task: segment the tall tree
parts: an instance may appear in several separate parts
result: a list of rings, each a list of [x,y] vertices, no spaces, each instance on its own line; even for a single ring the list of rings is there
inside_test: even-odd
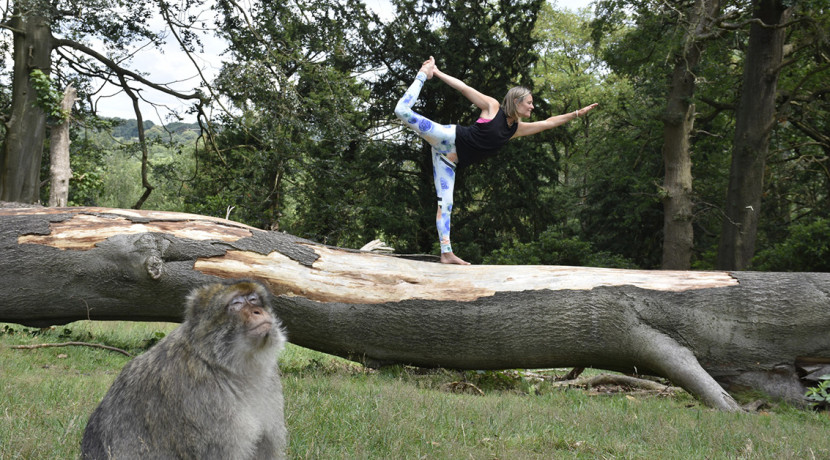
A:
[[[615,78],[624,82],[619,87],[624,89],[613,97],[613,103],[605,104],[610,120],[607,130],[596,138],[599,150],[608,152],[607,159],[597,160],[586,184],[587,195],[581,217],[583,227],[598,249],[619,253],[646,267],[658,267],[662,265],[666,214],[662,200],[666,197],[665,188],[658,185],[665,177],[668,166],[664,160],[668,114],[679,119],[679,135],[669,139],[687,143],[684,148],[687,155],[690,148],[688,108],[694,99],[679,100],[687,106],[681,107],[679,113],[669,113],[668,96],[671,87],[673,70],[678,77],[677,88],[693,94],[696,80],[686,80],[695,69],[683,67],[684,43],[699,52],[693,23],[687,14],[691,9],[679,10],[672,5],[645,0],[603,0],[597,4],[596,17],[592,24],[592,34],[595,44],[604,46],[602,56]],[[687,169],[684,175],[690,183],[692,175]],[[679,21],[687,18],[686,27]]]
[[[786,24],[791,11],[784,0],[756,0],[752,2],[753,16],[743,69],[743,80],[740,99],[737,108],[735,133],[723,224],[718,253],[717,265],[719,269],[740,270],[748,267],[755,251],[756,236],[761,206],[766,161],[769,148],[770,134],[776,122],[776,93],[786,37]]]
[[[6,135],[0,155],[0,200],[34,203],[39,200],[40,174],[47,115],[36,103],[38,96],[30,81],[30,73],[36,69],[49,76],[55,69],[66,85],[71,74],[79,75],[120,86],[136,103],[137,117],[141,118],[137,106],[139,85],[185,99],[202,102],[202,95],[197,92],[187,94],[175,91],[166,85],[154,83],[124,65],[130,51],[128,45],[138,40],[158,46],[163,39],[163,35],[152,31],[148,24],[154,7],[167,4],[153,0],[119,1],[103,0],[72,1],[68,0],[17,0],[7,4],[0,27],[11,33],[13,41],[13,61],[11,109],[6,126]],[[98,51],[90,44],[93,39],[101,39],[107,52]],[[187,8],[201,0],[190,0],[180,4],[180,8]]]
[[[629,27],[622,41],[612,44],[606,58],[616,71],[631,78],[633,83],[643,91],[649,93],[660,106],[660,144],[648,146],[652,149],[658,148],[663,170],[662,181],[658,195],[662,204],[661,267],[665,269],[690,269],[695,247],[694,220],[695,214],[692,153],[696,139],[695,122],[698,116],[696,94],[699,81],[710,81],[706,76],[703,55],[710,42],[721,34],[717,26],[722,0],[695,0],[669,3],[646,0],[615,1],[607,0],[599,4],[598,17],[594,24],[596,40],[608,41],[606,31],[621,27],[626,21],[623,11],[630,10],[636,27]],[[617,138],[625,135],[618,131]],[[625,105],[633,105],[633,99]]]
[[[11,31],[13,35],[13,55],[14,67],[12,79],[12,108],[8,120],[3,148],[0,152],[0,200],[4,201],[37,202],[39,195],[41,158],[43,153],[43,143],[46,125],[46,114],[36,105],[37,95],[28,78],[31,70],[38,69],[47,75],[51,72],[52,60],[51,53],[54,46],[54,38],[50,28],[51,18],[48,3],[35,0],[14,2],[12,11],[5,11],[3,27]]]
[[[720,8],[720,0],[695,0],[681,19],[684,31],[679,49],[674,56],[674,68],[672,72],[663,119],[663,158],[665,172],[663,186],[664,219],[662,269],[690,269],[694,244],[693,225],[692,164],[691,160],[690,139],[696,114],[693,99],[696,83],[696,68],[701,58],[704,38],[713,36],[712,25]]]

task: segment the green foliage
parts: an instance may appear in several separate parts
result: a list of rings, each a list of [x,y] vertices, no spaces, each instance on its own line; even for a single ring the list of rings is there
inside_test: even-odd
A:
[[[786,94],[779,109],[779,122],[773,129],[763,196],[757,248],[762,251],[781,244],[788,235],[788,224],[827,216],[828,169],[826,139],[818,133],[827,131],[827,102],[823,95],[828,67],[815,59],[815,52],[826,47],[827,11],[809,6],[814,2],[794,2],[788,42],[802,45],[788,59],[799,64],[783,66],[778,87],[780,94]],[[686,31],[683,6],[645,0],[602,0],[597,3],[597,16],[592,26],[595,46],[605,46],[601,56],[615,76],[628,78],[634,88],[634,93],[621,101],[631,109],[613,114],[621,121],[609,130],[618,147],[613,150],[627,156],[630,148],[651,156],[653,178],[633,176],[620,184],[636,194],[625,193],[626,198],[653,196],[646,184],[661,184],[663,174],[659,148],[662,142],[661,115],[665,106],[664,95],[677,45]],[[694,69],[696,88],[694,98],[696,117],[690,140],[695,207],[694,222],[696,260],[692,262],[697,269],[713,268],[723,221],[723,210],[735,128],[735,109],[741,89],[744,54],[748,37],[748,28],[740,28],[731,33],[708,38],[700,43],[705,47],[700,64]],[[636,259],[642,266],[659,266],[659,254],[651,250],[661,245],[659,220],[641,221],[631,211],[631,202],[614,203],[600,209],[614,217],[610,223],[592,213],[588,229],[598,237],[585,236],[601,248],[608,249],[606,235],[618,235],[617,241],[631,241],[636,247]],[[749,4],[733,9],[732,13],[749,20],[753,8]],[[636,233],[626,237],[615,225],[622,220]],[[617,176],[619,171],[632,171],[630,166],[605,170],[609,176]],[[655,201],[654,210],[662,220],[660,203]],[[615,195],[621,189],[600,186]],[[589,208],[596,203],[588,199]]]
[[[582,241],[576,236],[567,236],[560,230],[551,228],[541,233],[538,238],[528,243],[521,243],[517,241],[506,243],[500,248],[492,252],[489,256],[485,257],[484,262],[490,264],[517,265],[559,265],[622,268],[637,268],[632,262],[620,256],[602,251],[596,251],[590,242]]]
[[[199,172],[182,190],[185,209],[194,213],[224,217],[229,207],[233,207],[232,219],[260,228],[271,228],[272,223],[278,222],[277,215],[280,210],[278,205],[285,196],[280,177],[282,168],[294,166],[290,158],[285,157],[277,146],[270,143],[274,138],[263,138],[256,136],[262,127],[256,125],[260,122],[240,123],[231,121],[215,139],[215,144],[224,150],[217,152],[199,149],[196,154]]]
[[[632,261],[641,268],[653,268],[660,265],[662,234],[662,209],[657,186],[661,181],[661,162],[658,120],[645,115],[653,110],[654,100],[646,94],[633,92],[629,89],[621,94],[622,98],[609,100],[602,108],[602,113],[608,120],[606,130],[598,132],[589,141],[594,145],[589,154],[579,159],[578,164],[584,175],[580,185],[582,200],[575,208],[575,213],[578,217],[581,238],[592,243],[596,250],[617,254]]]
[[[535,0],[487,2],[393,0],[396,18],[383,23],[356,1],[252,2],[245,18],[235,2],[218,0],[214,11],[217,30],[229,42],[228,59],[213,86],[230,111],[209,121],[219,129],[210,142],[202,142],[192,125],[145,123],[150,149],[149,181],[157,187],[144,207],[225,216],[260,228],[277,229],[336,246],[357,247],[379,237],[401,252],[437,252],[429,147],[395,120],[392,108],[425,57],[434,54],[440,68],[497,99],[514,83],[532,87],[536,109],[531,122],[595,102],[601,105],[590,116],[543,133],[510,142],[496,159],[458,172],[452,239],[460,255],[471,262],[568,264],[654,268],[660,265],[663,222],[661,195],[664,97],[674,50],[684,33],[683,8],[646,0],[603,0],[596,3],[596,15],[555,10],[555,4]],[[781,75],[781,121],[774,129],[759,230],[755,269],[824,270],[827,206],[830,162],[822,133],[827,132],[827,100],[821,96],[827,70],[821,55],[827,12],[805,7],[811,2],[797,2],[791,33],[797,65],[786,66]],[[713,268],[723,216],[722,208],[730,165],[735,104],[739,94],[747,30],[741,29],[705,41],[704,58],[696,69],[695,130],[690,136],[694,183],[695,269]],[[71,203],[131,207],[142,193],[135,121],[97,129],[87,120],[73,126]],[[148,13],[130,6],[122,16],[98,17],[92,22],[61,16],[57,26],[71,37],[106,37],[113,50],[122,50],[132,37],[159,38],[145,28]],[[460,94],[437,80],[427,81],[416,110],[438,122],[470,124],[478,113]],[[110,8],[103,1],[83,2],[81,8]],[[74,75],[83,94],[90,82]],[[166,6],[186,8],[201,1]],[[736,5],[733,14],[750,14]]]
[[[105,159],[105,152],[101,145],[97,144],[96,139],[101,132],[92,127],[83,131],[69,130],[73,140],[70,145],[70,158],[72,174],[70,181],[68,202],[69,206],[86,206],[95,205],[98,197],[103,191],[103,187],[107,173]],[[103,122],[98,129],[106,129],[110,126]]]
[[[30,74],[30,82],[36,93],[36,103],[47,115],[54,124],[61,124],[69,117],[70,113],[61,108],[63,97],[63,93],[56,88],[49,76],[39,69],[33,69]]]
[[[187,210],[212,215],[223,215],[229,207],[234,207],[233,218],[257,227],[279,229],[333,244],[342,244],[350,240],[342,235],[355,231],[361,224],[353,220],[361,203],[353,201],[359,196],[359,176],[370,166],[360,161],[367,139],[363,133],[368,129],[361,111],[356,108],[365,101],[365,85],[353,77],[355,55],[349,49],[353,46],[346,38],[355,22],[360,23],[358,13],[338,4],[326,2],[309,2],[302,12],[278,2],[256,2],[250,13],[257,20],[250,24],[240,15],[233,2],[217,2],[221,32],[230,43],[233,57],[224,67],[215,84],[242,116],[222,116],[217,121],[223,128],[209,149],[196,152],[200,172],[185,193]]]
[[[103,191],[104,184],[110,172],[106,166],[106,156],[108,151],[112,146],[109,131],[112,127],[112,123],[107,120],[82,114],[77,119],[73,118],[70,125],[70,161],[72,173],[70,180],[68,202],[68,206],[90,206],[97,205],[98,198]],[[44,155],[41,171],[41,177],[49,177],[50,161],[49,155]],[[51,184],[47,180],[40,193],[42,202],[48,202]]]
[[[808,388],[805,397],[813,408],[826,409],[830,408],[830,374],[827,374],[819,377],[820,383],[815,387]]]
[[[148,178],[155,188],[145,204],[145,209],[166,210],[182,210],[184,206],[184,194],[194,166],[192,154],[192,142],[176,137],[168,141],[162,140],[159,135],[148,136],[148,148],[151,161],[149,165]],[[96,200],[98,205],[121,208],[131,208],[143,192],[141,181],[141,148],[138,142],[133,139],[119,144],[115,144],[113,149],[106,152],[106,173]]]
[[[139,135],[137,120],[125,120],[118,118],[112,119],[113,126],[111,132],[113,137],[127,141],[137,139]],[[156,126],[154,122],[150,120],[144,120],[143,125],[145,132],[145,136]]]
[[[821,218],[811,222],[802,222],[791,224],[788,228],[788,236],[782,241],[758,252],[753,262],[756,269],[766,271],[830,272],[830,219]]]
[[[129,208],[133,206],[142,192],[140,175],[141,163],[140,146],[131,134],[135,127],[135,120],[100,119],[95,117],[84,117],[71,125],[70,161],[73,176],[70,180],[68,205],[73,206],[99,206]],[[199,127],[192,125],[171,126],[169,131],[150,123],[147,133],[149,150],[151,159],[149,173],[150,180],[156,188],[146,204],[148,208],[162,210],[183,210],[182,188],[193,174],[193,164],[192,151]],[[42,175],[48,176],[49,162],[46,156],[42,169]],[[41,190],[41,200],[48,200],[49,193],[48,185]],[[126,137],[114,137],[113,133]]]

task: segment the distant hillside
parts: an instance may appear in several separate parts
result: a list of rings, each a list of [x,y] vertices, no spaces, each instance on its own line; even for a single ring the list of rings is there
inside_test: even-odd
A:
[[[183,134],[190,131],[198,133],[200,129],[198,123],[189,123],[175,122],[165,125],[157,125],[151,121],[144,121],[143,125],[146,133],[150,132],[155,126],[157,130],[164,129],[175,134]],[[137,120],[134,119],[126,120],[118,118],[111,119],[117,123],[112,130],[113,137],[124,139],[132,139],[138,137],[138,133]]]

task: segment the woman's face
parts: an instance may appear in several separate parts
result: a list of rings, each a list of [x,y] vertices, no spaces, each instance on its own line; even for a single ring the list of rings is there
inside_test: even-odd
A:
[[[530,93],[522,99],[517,101],[517,115],[521,118],[530,118],[531,113],[534,108],[532,95]]]

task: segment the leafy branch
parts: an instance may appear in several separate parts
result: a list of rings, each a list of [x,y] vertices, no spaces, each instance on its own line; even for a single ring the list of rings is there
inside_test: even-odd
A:
[[[816,408],[825,408],[830,407],[830,374],[826,374],[818,378],[822,381],[815,387],[809,387],[804,397],[809,401],[810,405]]]
[[[52,121],[58,124],[62,123],[68,119],[70,115],[70,110],[64,110],[62,107],[63,93],[55,87],[50,77],[39,69],[33,69],[30,74],[30,82],[36,93],[36,105],[42,109]]]

